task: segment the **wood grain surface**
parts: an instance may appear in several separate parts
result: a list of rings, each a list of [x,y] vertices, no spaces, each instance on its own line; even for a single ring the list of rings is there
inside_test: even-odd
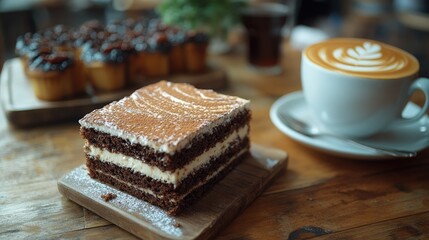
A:
[[[116,190],[90,178],[87,169],[83,165],[73,170],[58,181],[58,189],[64,196],[126,230],[144,239],[152,238],[165,239],[205,239],[212,238],[219,231],[232,221],[235,216],[247,207],[267,186],[277,173],[286,167],[287,153],[277,149],[269,148],[258,145],[252,145],[251,155],[230,172],[227,176],[220,181],[197,202],[188,208],[178,216],[169,216],[163,211],[143,201]],[[115,198],[109,201],[105,201],[100,197],[108,194],[115,194]]]
[[[288,168],[273,181],[265,191],[225,228],[218,233],[217,239],[240,239],[244,240],[267,239],[429,239],[429,149],[421,151],[416,158],[397,160],[364,162],[327,155],[295,142],[275,128],[269,118],[269,109],[274,101],[285,94],[301,89],[299,73],[300,53],[284,47],[283,74],[276,76],[258,75],[246,68],[245,54],[241,51],[219,56],[210,56],[210,60],[226,68],[230,83],[222,92],[250,99],[253,113],[251,124],[251,142],[286,150],[289,156]],[[57,189],[57,179],[83,163],[83,142],[79,134],[79,126],[75,122],[52,125],[22,130],[12,127],[3,116],[0,116],[0,239],[135,239],[136,237],[62,196]],[[415,103],[422,104],[424,97],[417,92],[413,97]]]

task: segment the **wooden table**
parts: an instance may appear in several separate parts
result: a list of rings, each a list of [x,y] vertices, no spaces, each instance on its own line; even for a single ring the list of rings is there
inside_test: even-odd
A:
[[[269,118],[269,109],[273,102],[282,95],[300,89],[299,66],[300,58],[298,53],[286,48],[284,60],[284,74],[272,77],[256,75],[246,69],[244,55],[238,52],[223,56],[212,56],[211,60],[223,66],[228,72],[230,79],[230,85],[224,92],[247,98],[252,100],[253,119],[251,125],[251,137],[253,142],[283,149],[289,153],[289,166],[281,175],[277,177],[268,189],[225,229],[217,237],[225,239],[300,239],[313,237],[319,239],[429,239],[429,150],[424,150],[414,159],[375,162],[357,161],[330,156],[311,149],[290,139],[273,126]],[[0,239],[20,239],[26,237],[31,239],[84,238],[115,238],[132,239],[134,236],[61,196],[57,189],[57,178],[85,162],[82,148],[83,142],[78,133],[78,124],[74,122],[23,130],[10,127],[4,117],[0,115]],[[418,95],[413,98],[420,103],[424,100]]]

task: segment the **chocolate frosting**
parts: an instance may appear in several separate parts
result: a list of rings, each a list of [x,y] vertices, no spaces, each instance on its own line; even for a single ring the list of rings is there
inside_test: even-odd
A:
[[[189,33],[188,31],[186,38],[186,42],[201,43],[208,43],[209,39],[208,35],[206,33],[199,31],[190,31]]]
[[[136,52],[130,41],[126,41],[113,37],[101,43],[96,42],[88,43],[84,46],[82,54],[82,59],[86,62],[100,61],[105,62],[118,63],[122,63],[126,61],[130,55]]]
[[[170,51],[172,46],[170,41],[169,43],[167,36],[164,32],[159,32],[161,33],[156,33],[151,36],[147,41],[147,46],[146,50],[150,52],[160,52],[168,54]]]
[[[166,31],[166,32],[168,40],[173,44],[171,45],[178,45],[184,43],[186,39],[186,32],[178,28],[171,28]]]
[[[96,61],[112,62],[121,63],[127,60],[128,55],[143,51],[153,53],[169,54],[172,47],[183,44],[187,42],[204,43],[208,43],[208,35],[199,31],[186,31],[177,27],[165,25],[160,19],[144,18],[138,20],[128,19],[111,23],[105,27],[101,22],[95,20],[84,23],[79,29],[75,30],[69,28],[63,25],[59,25],[41,32],[31,33],[27,33],[17,39],[15,51],[19,56],[38,55],[38,50],[41,45],[49,45],[54,48],[60,46],[57,50],[62,51],[71,51],[75,48],[80,50],[81,56],[77,56],[87,62]],[[121,42],[118,46],[117,42]]]
[[[62,52],[51,52],[46,48],[47,49],[42,48],[37,56],[33,57],[30,61],[30,63],[29,68],[33,70],[36,69],[41,70],[45,72],[52,71],[63,71],[69,67],[72,66],[73,62],[72,58],[67,54]]]
[[[25,55],[32,40],[32,34],[28,32],[28,33],[25,34],[18,37],[16,43],[15,50],[17,55],[21,56]]]

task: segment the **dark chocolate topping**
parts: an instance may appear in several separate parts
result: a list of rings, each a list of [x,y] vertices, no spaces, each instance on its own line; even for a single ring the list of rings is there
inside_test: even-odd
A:
[[[57,45],[71,45],[71,43],[73,39],[72,31],[64,25],[57,25],[54,27],[46,30],[40,33],[41,37],[42,37],[50,41],[52,44]],[[39,37],[36,35],[37,38],[41,38]]]
[[[25,34],[18,37],[16,42],[15,51],[17,55],[22,56],[26,54],[27,49],[30,44],[32,40],[32,34],[28,32],[28,33]]]
[[[17,41],[16,46],[16,53],[21,56],[26,56],[30,58],[36,54],[39,50],[39,49],[43,47],[47,48],[48,46],[50,49],[53,44],[47,39],[43,37],[39,34],[35,34],[31,35],[32,34],[28,33],[23,36],[20,36]]]
[[[82,32],[91,32],[89,31],[95,32],[102,31],[104,30],[104,26],[100,21],[96,20],[90,20],[92,21],[88,21],[81,25],[80,30]]]
[[[167,54],[171,51],[171,47],[188,42],[203,43],[208,43],[208,35],[202,32],[188,32],[176,27],[165,25],[160,19],[152,18],[137,19],[139,20],[128,19],[110,23],[105,28],[101,22],[95,20],[84,23],[78,30],[72,30],[63,25],[58,25],[42,32],[28,33],[18,38],[16,44],[16,53],[21,56],[26,56],[30,55],[36,59],[40,54],[39,47],[47,45],[53,47],[62,46],[78,48],[82,48],[82,53],[81,58],[88,62],[92,61],[119,62],[124,62],[130,54],[133,54],[138,51],[157,52]],[[67,51],[72,48],[66,48]]]
[[[178,45],[184,43],[186,39],[187,34],[186,33],[186,32],[178,28],[171,28],[166,31],[166,32],[168,39],[173,45]]]
[[[132,40],[132,44],[133,44],[136,51],[139,52],[144,51],[147,49],[147,45],[146,38],[144,36],[140,36],[138,37],[137,37],[133,39]]]
[[[110,23],[106,26],[106,30],[113,33],[124,34],[128,31],[134,29],[134,28],[137,23],[137,21],[133,19],[129,18],[131,19],[126,19],[118,21],[115,21]]]
[[[208,43],[209,39],[208,35],[206,33],[199,31],[191,31],[187,33],[186,40],[187,42],[200,43]]]
[[[51,54],[53,51],[52,46],[49,44],[41,44],[36,46],[38,47],[33,50],[28,52],[27,55],[29,59],[30,62],[34,60],[36,58],[43,55]],[[33,46],[35,46],[34,44]]]
[[[118,39],[107,41],[101,43],[96,43],[86,44],[83,51],[82,55],[82,59],[86,62],[100,61],[104,62],[117,63],[122,63],[126,61],[130,55],[134,53],[135,51],[131,43],[129,42]]]
[[[148,44],[147,51],[152,52],[157,52],[159,51],[165,53],[169,53],[171,49],[172,45],[171,44],[168,40],[167,35],[163,32],[153,34],[148,40],[147,43]]]
[[[68,54],[61,52],[51,52],[45,51],[47,52],[41,52],[38,56],[31,59],[30,62],[30,66],[29,64],[30,69],[37,69],[41,70],[45,72],[52,71],[63,71],[69,67],[73,64],[73,60],[72,59]]]
[[[163,24],[160,19],[152,19],[148,21],[147,26],[147,33],[150,34],[156,33],[159,32],[163,32],[167,30],[167,25]]]

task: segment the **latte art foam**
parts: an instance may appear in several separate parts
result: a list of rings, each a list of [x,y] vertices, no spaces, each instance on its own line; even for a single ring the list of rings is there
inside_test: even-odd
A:
[[[418,61],[411,55],[404,51],[389,45],[371,40],[359,39],[332,39],[311,46],[305,50],[305,54],[309,60],[318,65],[329,70],[336,71],[355,76],[382,79],[392,79],[404,77],[416,74],[419,67]]]

